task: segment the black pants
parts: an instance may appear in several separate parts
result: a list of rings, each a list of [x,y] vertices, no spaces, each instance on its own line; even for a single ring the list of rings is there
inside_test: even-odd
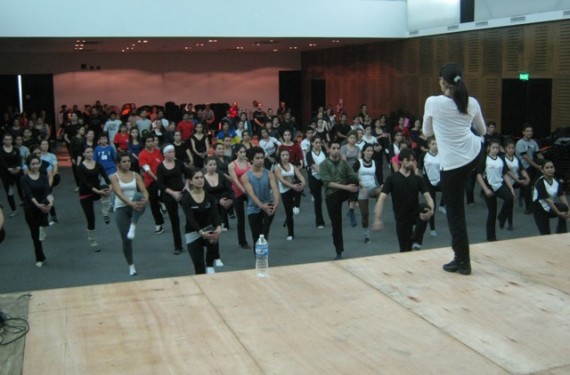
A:
[[[219,258],[219,243],[217,242],[213,244],[202,238],[200,238],[186,245],[190,256],[194,265],[196,275],[197,274],[206,274],[206,267],[213,267],[214,261],[215,259]],[[206,255],[204,259],[204,248],[206,248]]]
[[[427,187],[429,194],[432,199],[434,203],[434,212],[432,216],[429,221],[430,230],[435,230],[435,214],[437,210],[438,205],[436,203],[436,192],[441,192],[441,183],[439,183],[435,186],[434,186],[430,183],[428,179],[425,179],[425,183]],[[443,196],[441,196],[439,207],[444,207],[445,205]]]
[[[514,198],[504,181],[500,188],[490,197],[485,196],[485,200],[488,208],[488,212],[486,224],[486,231],[487,241],[492,241],[496,240],[496,218],[498,217],[500,225],[503,226],[510,215],[512,217]],[[503,204],[498,216],[497,215],[497,198],[501,198],[503,200]]]
[[[87,221],[87,230],[95,230],[95,220],[94,203],[96,199],[100,197],[97,193],[90,196],[80,199],[80,204],[82,208]]]
[[[25,207],[24,211],[25,215],[25,219],[30,231],[35,253],[36,262],[42,262],[46,260],[43,250],[42,243],[39,239],[40,226],[47,226],[47,214],[45,214],[34,206],[35,207]]]
[[[73,163],[72,162],[71,167],[73,176],[76,186],[78,187],[80,183],[79,182],[78,167]]]
[[[451,245],[455,254],[455,258],[459,261],[470,261],[469,248],[469,242],[466,222],[464,197],[466,186],[466,181],[479,162],[479,158],[477,157],[466,165],[455,169],[441,171],[441,185],[442,195],[445,200],[447,213],[447,219],[452,241]]]
[[[556,233],[567,233],[567,225],[566,220],[560,218],[552,212],[546,212],[543,208],[539,203],[535,203],[533,214],[535,222],[541,235],[546,235],[551,234],[550,225],[550,219],[558,217],[558,222],[557,226]],[[559,211],[566,212],[570,209],[565,204],[558,202],[554,202]]]
[[[534,184],[539,176],[538,175],[537,170],[532,166],[530,166],[524,170],[526,170],[529,176],[530,182],[527,186],[523,186],[522,189],[523,196],[525,204],[525,211],[532,211],[535,207],[532,201],[532,192]]]
[[[248,217],[249,225],[252,233],[253,245],[253,251],[255,256],[255,244],[259,238],[262,233],[267,241],[269,238],[270,227],[274,218],[274,215],[269,216],[263,211],[260,212],[253,214],[249,214]]]
[[[21,200],[23,200],[23,195],[20,183],[20,179],[22,175],[21,173],[13,175],[6,171],[1,177],[4,188],[6,192],[8,202],[12,211],[16,211],[16,205],[14,195],[16,190]]]
[[[247,243],[245,232],[245,209],[244,207],[247,203],[247,196],[245,193],[240,196],[235,198],[233,206],[234,206],[237,220],[237,232],[238,242],[240,246],[246,245]]]
[[[340,190],[330,195],[326,196],[325,200],[329,217],[331,222],[332,230],[333,243],[337,254],[341,254],[344,250],[343,240],[342,225],[342,210],[343,202],[349,199],[350,193],[344,190]]]
[[[309,172],[308,180],[310,192],[314,198],[314,202],[315,226],[324,226],[324,221],[322,211],[322,192],[323,184],[322,180],[317,179]]]
[[[427,227],[427,221],[420,220],[419,213],[427,205],[422,205],[417,213],[408,216],[409,218],[401,218],[396,219],[396,229],[400,251],[401,252],[405,252],[412,251],[412,244],[417,243],[421,245],[423,242],[423,236]]]
[[[182,243],[180,225],[180,220],[178,210],[178,203],[169,193],[163,192],[162,199],[165,205],[170,219],[173,238],[174,246],[175,250],[182,250]]]
[[[154,219],[156,225],[164,225],[164,219],[161,213],[160,208],[160,204],[159,189],[158,184],[155,180],[147,189],[149,194],[149,201],[152,215]]]
[[[292,189],[291,189],[286,192],[281,194],[282,201],[286,216],[285,222],[287,227],[288,235],[294,237],[294,229],[293,210],[296,192]]]

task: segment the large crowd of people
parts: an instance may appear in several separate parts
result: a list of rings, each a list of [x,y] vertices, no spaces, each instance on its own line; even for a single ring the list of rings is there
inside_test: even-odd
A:
[[[382,230],[382,209],[389,194],[392,198],[400,251],[420,250],[427,225],[431,236],[438,236],[433,219],[436,211],[447,216],[455,258],[443,267],[447,272],[471,273],[465,213],[464,195],[472,204],[473,185],[478,182],[489,211],[486,224],[488,241],[496,241],[496,223],[512,231],[514,202],[525,202],[525,213],[532,214],[541,235],[550,233],[549,218],[558,217],[557,233],[566,232],[569,215],[564,185],[555,178],[553,162],[543,159],[529,125],[525,124],[520,141],[509,140],[503,144],[494,131],[495,123],[485,124],[477,102],[466,95],[462,73],[456,66],[446,66],[439,75],[443,94],[427,99],[423,120],[402,116],[391,122],[386,115],[371,116],[364,104],[350,122],[343,106],[320,108],[303,129],[285,104],[281,102],[276,113],[256,101],[254,111],[240,110],[235,103],[220,121],[208,107],[198,112],[190,105],[179,122],[169,121],[163,111],[132,110],[123,121],[117,112],[96,103],[86,114],[74,108],[62,111],[57,129],[48,125],[44,114],[7,114],[1,127],[0,172],[9,207],[8,220],[20,213],[15,194],[19,195],[36,254],[36,266],[43,267],[46,257],[41,244],[47,235],[46,228],[58,222],[53,191],[59,183],[57,158],[50,150],[50,141],[60,140],[69,153],[78,200],[85,217],[87,242],[93,251],[100,251],[95,230],[95,204],[98,200],[105,224],[114,216],[130,275],[136,275],[133,246],[138,220],[148,205],[154,221],[154,234],[163,234],[166,215],[171,225],[173,254],[179,255],[186,246],[197,273],[213,273],[222,263],[218,238],[231,227],[228,218],[236,218],[236,243],[242,248],[251,249],[261,234],[268,238],[275,213],[283,205],[288,241],[295,241],[295,216],[300,214],[302,200],[311,201],[313,210],[303,210],[303,215],[314,215],[315,230],[324,230],[323,197],[328,215],[337,260],[344,252],[342,214],[345,203],[351,227],[358,226],[356,210],[360,210],[363,244],[371,243],[370,229]],[[378,198],[373,222],[369,223],[368,200]],[[250,243],[245,232],[246,212],[251,232]],[[390,175],[384,178],[384,161],[389,164]],[[505,202],[497,216],[497,197]],[[185,224],[180,231],[180,209]]]

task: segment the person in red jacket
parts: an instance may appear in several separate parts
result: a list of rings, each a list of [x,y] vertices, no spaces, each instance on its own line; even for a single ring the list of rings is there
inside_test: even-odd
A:
[[[160,150],[155,146],[153,134],[149,134],[143,138],[143,140],[145,147],[140,153],[138,158],[141,171],[143,172],[144,183],[149,195],[149,199],[151,210],[155,223],[155,234],[162,234],[164,231],[163,227],[164,221],[163,215],[161,214],[160,205],[159,188],[157,178],[157,169],[164,159]]]

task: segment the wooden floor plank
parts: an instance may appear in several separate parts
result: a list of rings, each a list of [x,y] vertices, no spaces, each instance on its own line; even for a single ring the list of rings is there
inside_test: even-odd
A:
[[[24,374],[159,374],[208,373],[212,372],[235,373],[259,373],[258,367],[224,323],[206,298],[196,286],[192,278],[187,277],[174,280],[170,279],[119,284],[111,286],[97,286],[36,292],[37,304],[31,304],[30,320],[34,326],[27,339],[24,368]],[[66,308],[60,301],[67,301],[71,308]],[[59,303],[51,308],[50,299]]]
[[[490,374],[508,373],[558,375],[570,371],[570,311],[568,234],[474,245],[472,249],[473,274],[467,277],[443,272],[440,265],[452,258],[449,248],[331,262],[271,268],[269,279],[257,279],[253,270],[34,292],[29,307],[30,330],[25,345],[24,374],[185,374],[189,373],[270,374],[377,373]]]
[[[524,257],[518,252],[522,244],[514,246],[498,246],[495,250],[491,244],[474,245],[472,252],[473,274],[468,277],[443,272],[440,267],[449,255],[445,249],[424,252],[349,260],[341,263],[346,269],[402,305],[506,369],[513,373],[531,373],[550,368],[570,365],[570,339],[570,295],[543,282],[544,277],[533,278],[533,273],[518,272],[499,263],[490,262],[493,258],[488,256],[488,252],[502,253],[505,258]],[[526,251],[524,255],[527,264],[541,264],[543,253]],[[544,241],[540,236],[524,242],[530,248],[534,248]],[[568,258],[570,254],[559,246],[557,258]],[[556,284],[553,278],[549,278],[552,284]]]
[[[502,369],[449,336],[332,263],[273,268],[269,279],[256,279],[253,272],[227,273],[218,275],[214,278],[203,278],[197,281],[229,325],[255,358],[265,373],[274,374],[379,373],[463,373],[503,373]],[[230,290],[225,285],[233,285]]]
[[[480,244],[476,246],[478,256],[481,261],[498,264],[555,288],[570,294],[570,255],[570,234],[559,234],[554,235],[526,238],[499,242],[495,245],[487,244]]]

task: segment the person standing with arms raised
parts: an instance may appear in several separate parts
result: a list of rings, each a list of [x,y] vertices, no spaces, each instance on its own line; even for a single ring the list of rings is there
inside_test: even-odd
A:
[[[478,164],[481,147],[480,136],[486,133],[485,124],[478,101],[469,96],[464,80],[462,68],[457,64],[448,62],[441,70],[439,76],[439,83],[443,95],[429,97],[426,101],[424,113],[424,132],[427,137],[435,134],[437,140],[441,166],[441,185],[442,195],[446,203],[448,223],[452,239],[452,248],[455,255],[453,260],[442,267],[446,272],[458,272],[463,275],[471,274],[469,244],[464,205],[465,182],[469,174]],[[473,126],[475,133],[471,130]]]

